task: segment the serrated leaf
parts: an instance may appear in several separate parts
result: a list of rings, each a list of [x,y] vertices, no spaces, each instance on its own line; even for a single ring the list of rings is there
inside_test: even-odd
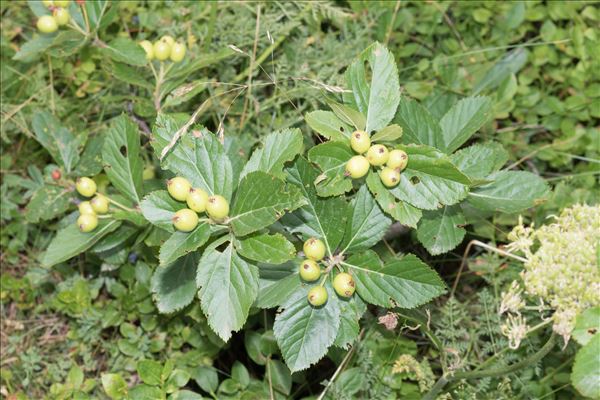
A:
[[[353,131],[352,127],[341,120],[332,112],[319,110],[305,114],[305,120],[311,129],[330,140],[344,142],[349,141]]]
[[[402,148],[407,152],[409,159],[407,168],[402,172],[399,184],[395,187],[389,190],[398,199],[409,203],[416,207],[423,209],[434,210],[443,205],[453,205],[466,197],[468,193],[468,186],[471,182],[469,178],[457,169],[449,160],[447,156],[433,148],[427,146],[409,145]]]
[[[315,308],[308,303],[307,294],[310,287],[306,286],[292,294],[288,301],[283,306],[283,311],[276,316],[273,330],[284,359],[291,372],[295,372],[306,369],[324,357],[328,349],[333,343],[337,335],[340,323],[340,317],[339,300],[330,285],[326,284],[328,295],[328,301],[323,307]]]
[[[347,124],[354,127],[355,130],[365,130],[366,125],[366,121],[365,116],[358,111],[348,106],[331,101],[327,102],[327,103],[333,111],[336,116],[341,120]]]
[[[386,47],[379,43],[375,43],[364,50],[361,54],[348,68],[345,74],[348,86],[352,91],[352,102],[362,114],[366,116],[366,131],[370,132],[379,130],[387,126],[394,116],[400,100],[400,90],[398,72],[392,53]],[[371,81],[367,83],[367,73],[365,64],[369,64]]]
[[[46,184],[35,191],[25,210],[25,216],[28,222],[35,223],[46,220],[50,220],[63,213],[68,209],[71,199],[74,195],[73,191],[61,186]]]
[[[85,147],[78,163],[73,173],[76,176],[93,176],[99,173],[103,169],[102,160],[102,151],[105,135],[99,135],[91,137],[87,141]]]
[[[101,52],[115,61],[136,66],[144,66],[148,63],[144,49],[138,44],[130,39],[122,37],[118,37],[107,44],[106,47],[101,47]]]
[[[18,52],[14,55],[12,59],[16,61],[31,62],[35,60],[39,55],[43,54],[45,50],[52,46],[54,39],[55,35],[39,35],[26,42],[20,47]]]
[[[259,282],[259,292],[254,307],[266,309],[281,306],[289,299],[290,293],[294,293],[302,287],[302,282],[297,272],[286,276],[280,279],[265,279],[261,278]]]
[[[366,302],[384,307],[390,307],[413,308],[419,306],[442,294],[446,291],[445,285],[437,273],[411,253],[399,259],[393,260],[384,266],[377,254],[370,250],[362,253],[354,255],[346,260],[343,265],[348,267],[356,282],[357,292]]]
[[[347,350],[351,344],[358,338],[360,329],[359,321],[366,310],[366,305],[360,297],[361,296],[353,296],[349,299],[340,300],[340,313],[341,317],[340,326],[334,344],[336,346]]]
[[[583,395],[594,399],[598,398],[600,391],[600,359],[598,356],[600,353],[600,333],[596,333],[590,341],[577,352],[571,376],[571,381],[574,387]]]
[[[471,205],[479,209],[489,211],[499,211],[509,213],[515,213],[532,207],[544,201],[549,192],[548,186],[544,180],[537,175],[529,172],[521,171],[499,171],[485,178],[493,182],[474,188],[469,194],[468,201]]]
[[[161,378],[162,364],[156,361],[152,360],[141,360],[137,362],[136,370],[140,379],[146,384],[150,385],[155,386],[161,385]]]
[[[210,225],[202,221],[192,232],[182,232],[178,231],[173,233],[169,239],[160,247],[159,258],[160,265],[170,264],[179,258],[199,248],[209,239],[211,232]]]
[[[273,264],[281,264],[294,258],[296,254],[295,246],[282,235],[278,233],[273,235],[267,234],[256,234],[237,241],[236,248],[240,255],[255,261]]]
[[[442,149],[445,147],[442,130],[437,120],[420,104],[414,100],[410,100],[406,98],[401,99],[394,121],[403,128],[403,143],[410,143],[426,145]]]
[[[581,345],[586,345],[594,335],[600,332],[600,307],[594,307],[586,310],[577,316],[576,323],[571,336]]]
[[[325,197],[340,195],[352,189],[352,181],[344,175],[346,164],[351,157],[355,155],[347,142],[340,142],[330,141],[311,148],[308,153],[308,159],[319,166],[321,173],[313,183],[317,190],[318,195]]]
[[[186,207],[184,203],[179,202],[172,198],[166,190],[161,190],[152,192],[145,197],[140,204],[140,208],[144,217],[151,223],[170,232],[174,231],[172,219],[177,211]]]
[[[301,195],[299,189],[292,185],[288,185],[282,180],[266,173],[260,171],[250,173],[241,180],[231,210],[229,222],[236,235],[243,236],[269,226],[283,216],[285,211],[292,211],[304,204],[305,200]]]
[[[378,174],[374,171],[370,171],[367,177],[366,182],[368,187],[383,211],[402,224],[411,227],[415,228],[422,215],[422,211],[406,202],[396,199],[390,192],[388,188],[384,186]]]
[[[392,124],[385,127],[374,134],[371,138],[371,142],[392,142],[397,140],[402,137],[403,131],[402,127],[396,124]]]
[[[202,309],[208,320],[209,325],[217,335],[225,341],[229,340],[233,331],[239,331],[246,321],[250,307],[256,298],[258,290],[258,268],[242,259],[233,249],[234,245],[230,244],[222,253],[214,249],[205,252],[198,265],[196,282],[199,289],[199,295]]]
[[[251,172],[258,171],[262,171],[281,178],[285,177],[283,170],[285,163],[294,159],[302,150],[303,144],[302,139],[302,135],[299,129],[284,129],[270,134],[261,139],[263,145],[255,150],[245,166],[240,176],[241,179]]]
[[[316,237],[324,241],[327,247],[333,252],[342,240],[344,234],[346,219],[346,211],[349,204],[341,197],[335,197],[325,198],[319,197],[313,183],[318,175],[318,171],[301,156],[287,171],[288,175],[287,181],[299,188],[307,203],[291,214],[284,216],[283,224],[293,233],[301,233],[305,239]]]
[[[188,133],[182,136],[177,143],[162,161],[162,167],[170,170],[180,176],[187,178],[195,188],[200,188],[206,191],[211,195],[218,194],[230,201],[233,188],[233,180],[231,163],[223,147],[216,137],[206,129],[197,127],[190,128]],[[159,157],[162,151],[169,143],[182,124],[169,116],[160,114],[157,119],[153,135],[154,141],[152,142],[155,154]]]
[[[488,97],[478,96],[474,97],[465,98],[456,103],[442,118],[439,123],[442,130],[445,145],[444,149],[446,153],[451,154],[463,144],[485,123],[492,117],[492,100]]]
[[[445,253],[453,249],[461,243],[465,235],[466,231],[463,227],[466,223],[466,219],[458,205],[453,206],[446,206],[441,209],[433,211],[427,211],[423,213],[423,217],[420,221],[417,230],[417,237],[431,255],[437,255]]]
[[[111,75],[117,79],[132,85],[143,87],[152,90],[153,86],[151,82],[143,75],[139,69],[130,66],[126,64],[116,62],[111,64],[107,67],[110,68]]]
[[[101,377],[102,385],[104,390],[109,397],[114,400],[119,400],[123,399],[127,397],[127,385],[123,378],[118,374],[103,374]]]
[[[76,225],[72,224],[59,231],[50,244],[45,252],[41,261],[43,266],[50,267],[59,263],[67,260],[85,251],[91,247],[104,236],[118,228],[122,222],[114,220],[100,220],[97,227],[94,231],[87,233],[82,233]]]
[[[192,302],[197,292],[195,278],[197,273],[198,263],[198,257],[196,253],[192,253],[166,266],[156,268],[152,277],[151,286],[153,297],[159,312],[164,313],[172,313],[182,309]]]
[[[63,127],[59,120],[49,113],[41,110],[35,110],[32,121],[32,125],[35,135],[36,140],[48,151],[56,163],[63,167],[67,173],[70,173],[79,160],[79,146],[81,143],[81,137],[73,135],[70,131]]]
[[[348,209],[348,213],[344,239],[341,245],[342,253],[353,252],[370,248],[381,240],[391,224],[391,220],[385,216],[364,184],[359,190]]]
[[[508,153],[500,143],[494,142],[488,142],[486,143],[473,145],[460,150],[451,155],[450,159],[453,164],[466,175],[473,179],[483,179],[493,172],[497,171],[507,162],[509,157]]]
[[[102,157],[105,171],[112,184],[124,196],[136,204],[139,204],[142,191],[142,184],[143,162],[140,156],[140,138],[137,125],[133,122],[125,115],[122,115],[115,119],[104,141]]]

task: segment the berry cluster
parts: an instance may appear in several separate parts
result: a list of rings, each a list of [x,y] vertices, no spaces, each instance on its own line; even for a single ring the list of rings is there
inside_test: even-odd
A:
[[[178,230],[184,232],[189,232],[195,229],[199,222],[198,213],[206,212],[211,219],[215,221],[222,221],[228,216],[229,210],[229,205],[226,199],[220,195],[209,196],[204,190],[197,188],[193,188],[188,180],[182,177],[176,177],[167,181],[167,188],[170,195],[176,200],[183,202],[185,201],[188,207],[177,211],[172,219],[174,227]]]
[[[393,187],[399,183],[400,179],[400,172],[406,168],[408,161],[408,155],[402,150],[397,149],[389,150],[386,146],[379,144],[372,144],[368,133],[363,131],[354,131],[351,137],[350,143],[352,148],[358,155],[352,157],[346,164],[346,175],[354,179],[359,179],[366,175],[369,171],[371,166],[378,167],[382,167],[379,173],[380,178],[383,184],[388,187]],[[362,155],[366,152],[366,156]]]
[[[109,199],[104,195],[97,193],[97,187],[95,182],[91,179],[87,177],[82,177],[76,180],[76,190],[81,195],[88,198],[94,196],[90,201],[83,201],[79,203],[78,207],[80,215],[77,220],[77,226],[79,227],[80,231],[85,233],[93,231],[98,226],[98,214],[106,214],[109,209]]]
[[[70,0],[43,0],[43,4],[52,11],[52,15],[44,15],[39,18],[36,25],[39,31],[43,33],[52,33],[58,30],[59,26],[62,26],[68,24],[71,18],[70,14],[67,8],[69,4]]]
[[[177,42],[170,36],[166,35],[157,40],[154,44],[148,40],[141,41],[140,44],[146,52],[146,57],[148,61],[155,59],[159,61],[164,61],[168,59],[176,63],[180,62],[184,59],[186,52],[186,48],[185,44]]]
[[[319,279],[322,272],[318,262],[324,258],[326,250],[324,244],[321,240],[314,238],[310,238],[304,243],[303,248],[304,253],[307,258],[300,264],[299,275],[304,281],[313,282]],[[355,291],[355,283],[351,275],[342,271],[336,275],[333,281],[333,285],[334,289],[339,296],[346,298],[351,297]],[[329,295],[322,284],[314,287],[309,290],[307,297],[310,304],[316,307],[323,306],[327,301]]]

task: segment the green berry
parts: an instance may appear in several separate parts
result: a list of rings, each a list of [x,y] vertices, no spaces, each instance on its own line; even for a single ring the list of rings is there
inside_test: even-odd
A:
[[[205,211],[208,201],[208,194],[204,190],[200,189],[196,189],[192,188],[190,190],[186,200],[188,207],[194,211],[199,213]]]
[[[376,166],[380,166],[386,163],[389,157],[389,153],[388,149],[384,146],[379,144],[377,144],[370,147],[367,153],[367,159],[371,165]]]
[[[153,59],[154,57],[154,48],[152,43],[148,40],[144,40],[139,43],[140,45],[144,50],[146,54],[146,59],[149,61]]]
[[[398,170],[390,168],[391,167],[384,167],[379,173],[381,181],[385,186],[390,187],[396,186],[399,183],[400,179],[400,173]]]
[[[229,205],[227,201],[223,196],[218,195],[214,195],[209,197],[206,206],[206,211],[211,218],[215,220],[221,220],[228,216],[229,210]]]
[[[354,294],[355,290],[355,283],[351,275],[347,273],[340,273],[334,278],[333,285],[334,289],[339,296],[344,297],[350,297]]]
[[[87,177],[79,177],[76,182],[76,189],[79,194],[85,197],[92,197],[96,193],[97,187],[95,182],[91,179]]]
[[[179,201],[185,201],[188,195],[191,188],[190,182],[186,179],[182,177],[176,177],[167,181],[167,188],[170,195],[175,199]]]
[[[358,179],[366,175],[370,168],[370,164],[368,160],[364,156],[358,155],[352,157],[347,163],[345,169],[347,175],[354,179]]]
[[[58,25],[61,26],[68,24],[71,18],[68,10],[64,8],[58,8],[54,10],[53,15]]]
[[[77,222],[77,226],[79,227],[80,231],[85,233],[93,231],[97,226],[98,224],[98,219],[96,215],[94,214],[82,214],[78,217]]]
[[[162,61],[166,60],[169,58],[171,51],[171,47],[168,42],[167,42],[163,40],[158,40],[160,41],[155,42],[153,48],[154,52],[154,56],[157,60]]]
[[[182,209],[177,211],[172,219],[173,224],[178,231],[189,232],[195,229],[198,224],[199,220],[198,215],[193,211],[189,209]]]
[[[70,1],[68,0],[54,0],[54,4],[55,6],[65,8],[69,6]]]
[[[305,281],[310,282],[318,280],[321,275],[321,270],[318,264],[314,260],[308,259],[304,260],[300,266],[299,271],[300,277]]]
[[[79,203],[78,208],[79,212],[81,215],[88,214],[95,214],[95,212],[92,206],[89,201],[83,201]]]
[[[361,154],[366,152],[370,148],[371,142],[369,135],[363,131],[358,130],[353,133],[350,141],[352,149],[357,153]]]
[[[169,35],[165,35],[161,37],[160,40],[161,41],[168,43],[171,48],[175,43],[175,41],[173,37]]]
[[[186,48],[185,44],[179,43],[174,43],[171,47],[170,59],[174,62],[179,63],[177,62],[181,62],[184,58],[186,53]]]
[[[58,24],[56,20],[53,16],[48,15],[44,15],[39,18],[37,22],[37,27],[40,32],[45,33],[52,33],[58,30]]]
[[[42,0],[43,5],[48,8],[49,8],[54,5],[54,1],[52,0]]]
[[[155,178],[155,170],[153,166],[152,165],[148,165],[143,171],[143,180],[150,180]]]
[[[316,307],[321,306],[327,302],[328,295],[326,289],[322,286],[316,286],[309,290],[307,297],[310,304]]]
[[[90,202],[91,206],[96,213],[99,214],[104,214],[108,212],[109,206],[109,201],[107,197],[103,195],[99,194],[98,193]]]
[[[324,243],[320,240],[315,238],[310,238],[304,243],[303,248],[304,253],[306,257],[314,261],[318,261],[324,258],[326,250]]]
[[[408,156],[406,152],[402,150],[397,149],[390,151],[387,163],[388,167],[401,171],[405,169],[407,165],[408,161]]]

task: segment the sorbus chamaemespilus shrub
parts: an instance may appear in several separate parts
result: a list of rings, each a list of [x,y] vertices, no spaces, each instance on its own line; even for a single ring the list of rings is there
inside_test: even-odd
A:
[[[58,30],[58,24],[56,20],[53,16],[48,15],[44,15],[39,18],[36,25],[39,31],[43,33],[52,33]]]
[[[161,61],[165,61],[166,60],[170,57],[171,51],[171,45],[167,42],[163,40],[158,40],[160,41],[155,42],[153,48],[154,52],[154,56],[157,60]]]
[[[374,166],[380,166],[384,164],[388,161],[389,153],[388,149],[384,145],[376,144],[371,146],[367,152],[367,156],[366,157],[370,164]]]
[[[347,273],[340,273],[333,279],[333,285],[334,289],[339,296],[346,297],[350,297],[354,294],[355,290],[355,283],[351,275]]]
[[[319,266],[316,261],[309,259],[302,261],[299,270],[299,274],[301,278],[305,281],[310,282],[318,280],[321,275],[321,270]]]
[[[95,214],[95,212],[90,202],[88,201],[83,201],[79,203],[78,208],[80,214]]]
[[[208,194],[204,190],[200,189],[192,188],[189,192],[187,197],[186,202],[189,208],[194,211],[199,213],[205,211],[208,201]]]
[[[85,197],[92,197],[96,193],[97,187],[95,182],[91,179],[87,177],[79,177],[76,182],[76,189],[79,194]]]
[[[386,165],[391,168],[401,171],[405,169],[407,165],[408,161],[408,156],[406,152],[402,150],[397,149],[390,151],[388,160]]]
[[[371,145],[371,141],[369,136],[367,132],[363,131],[356,131],[352,133],[350,142],[352,148],[355,152],[360,154],[365,153],[369,149]]]
[[[99,214],[104,214],[108,212],[109,206],[109,201],[107,197],[103,195],[99,194],[98,193],[90,202],[91,206],[96,213]]]
[[[171,61],[176,62],[180,62],[184,59],[186,52],[186,48],[185,44],[179,43],[174,43],[171,47],[170,57]]]
[[[186,201],[186,200],[191,188],[190,182],[186,179],[182,177],[176,177],[167,181],[167,188],[170,195],[175,199],[179,201]]]
[[[310,238],[304,243],[303,248],[304,253],[306,257],[314,261],[318,261],[324,258],[326,250],[324,243],[320,240],[316,238]]]
[[[370,168],[370,163],[364,156],[358,155],[352,157],[347,163],[345,169],[347,175],[354,179],[358,179],[366,175]]]
[[[209,197],[206,206],[206,211],[211,218],[217,220],[221,220],[228,216],[229,212],[229,205],[227,201],[223,196],[218,195],[214,195]]]
[[[319,285],[314,287],[309,290],[307,297],[310,304],[316,307],[321,306],[327,302],[328,297],[328,293],[324,287]]]
[[[387,187],[391,187],[395,186],[399,183],[400,179],[400,174],[398,170],[388,167],[384,167],[379,173],[382,183]]]
[[[71,18],[69,13],[67,9],[63,8],[58,8],[53,11],[53,15],[58,25],[61,26],[68,24]]]
[[[173,224],[177,230],[184,232],[189,232],[195,229],[198,224],[199,220],[198,216],[193,210],[187,209],[182,209],[176,212],[173,218],[172,217]]]
[[[82,214],[78,217],[77,222],[77,226],[79,227],[80,231],[85,233],[93,231],[97,226],[98,224],[98,219],[96,215],[94,214]]]

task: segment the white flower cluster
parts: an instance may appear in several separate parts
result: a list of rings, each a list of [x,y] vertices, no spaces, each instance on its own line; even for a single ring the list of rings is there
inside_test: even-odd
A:
[[[575,324],[576,316],[585,309],[600,305],[600,272],[598,262],[598,248],[600,240],[600,206],[576,205],[568,209],[564,209],[559,217],[555,217],[554,223],[535,229],[531,227],[524,227],[521,221],[508,236],[512,243],[508,246],[511,251],[521,251],[525,256],[524,270],[521,274],[526,294],[540,298],[554,310],[553,318],[553,330],[561,335],[567,343]],[[513,287],[502,301],[506,310],[516,311],[523,306],[517,298],[521,294]]]

